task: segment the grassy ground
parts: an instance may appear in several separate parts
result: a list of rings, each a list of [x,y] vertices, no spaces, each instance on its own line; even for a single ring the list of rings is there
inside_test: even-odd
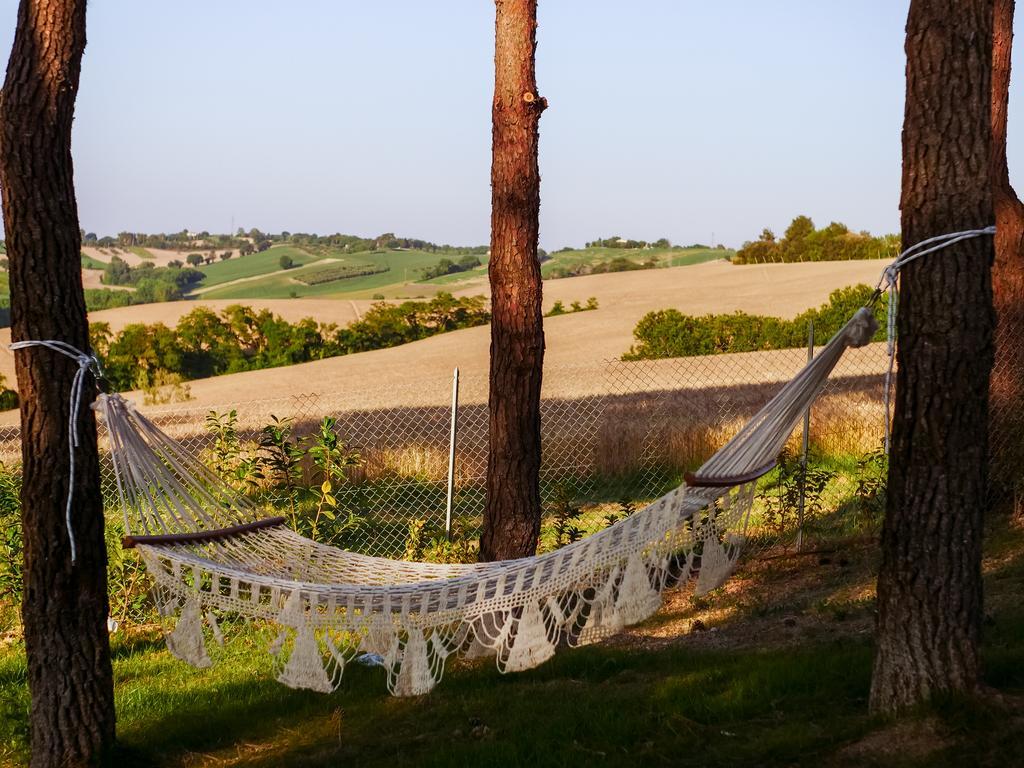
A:
[[[137,246],[131,246],[128,250],[142,259],[147,260],[152,260],[155,258],[153,254],[145,248]]]
[[[551,258],[542,265],[542,274],[546,279],[554,272],[561,269],[570,269],[583,265],[591,266],[618,258],[624,258],[639,264],[653,259],[659,267],[684,266],[721,259],[727,259],[735,252],[731,250],[709,249],[685,249],[681,250],[663,249],[634,249],[586,248],[558,252],[550,254]]]
[[[438,254],[412,250],[404,251],[366,252],[354,254],[325,251],[324,256],[346,263],[386,265],[390,269],[380,273],[335,281],[318,285],[308,286],[295,281],[290,274],[269,275],[265,278],[228,286],[205,293],[204,298],[215,299],[318,297],[367,298],[378,292],[391,297],[399,294],[418,293],[430,294],[435,291],[405,284],[417,280],[424,268],[434,266],[443,257]],[[267,254],[279,250],[273,247]]]
[[[379,766],[617,765],[740,766],[1010,766],[1024,762],[1024,711],[1017,697],[1024,692],[1024,610],[1018,598],[1024,583],[1024,531],[1003,525],[990,532],[986,552],[985,680],[1000,693],[979,701],[948,699],[895,724],[866,715],[871,663],[872,585],[877,550],[871,541],[846,541],[836,554],[753,561],[725,588],[700,600],[681,590],[672,594],[660,614],[609,644],[559,653],[552,661],[529,673],[501,676],[489,661],[453,664],[433,694],[417,699],[392,699],[385,694],[382,671],[351,664],[337,693],[328,696],[293,691],[271,681],[266,630],[228,630],[229,640],[212,669],[196,671],[170,658],[155,630],[115,636],[114,651],[121,752],[116,765]],[[0,652],[0,753],[12,765],[24,758],[26,690],[22,648],[15,642]]]
[[[436,265],[442,258],[457,258],[446,254],[412,250],[377,252],[348,253],[327,249],[319,249],[314,256],[289,246],[276,246],[267,252],[201,268],[210,276],[203,283],[204,288],[244,277],[279,271],[278,259],[280,254],[287,252],[301,265],[315,258],[332,258],[344,263],[388,265],[389,271],[312,286],[299,285],[290,274],[269,274],[264,278],[203,292],[204,298],[219,299],[314,297],[369,298],[376,294],[391,298],[431,295],[441,286],[451,289],[461,283],[486,277],[486,266],[429,280],[421,280],[423,269]],[[542,267],[542,275],[549,276],[553,270],[587,264],[592,265],[618,257],[624,257],[638,262],[653,259],[661,266],[683,266],[728,257],[733,251],[709,249],[665,250],[633,250],[594,248],[555,253]]]
[[[81,254],[81,260],[83,269],[90,269],[105,270],[108,265],[107,264],[84,254]]]

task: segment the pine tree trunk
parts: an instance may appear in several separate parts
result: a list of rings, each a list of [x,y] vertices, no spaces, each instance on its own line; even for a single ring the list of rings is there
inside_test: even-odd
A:
[[[996,334],[996,354],[991,383],[991,422],[990,438],[992,445],[994,480],[998,482],[999,500],[1024,489],[1024,380],[1024,208],[1010,183],[1006,154],[1008,106],[1015,0],[995,0],[993,32],[992,111],[992,149],[991,162],[996,225],[993,297],[997,317]]]
[[[77,449],[73,517],[78,552],[76,564],[71,563],[64,508],[69,482],[68,405],[76,363],[44,348],[16,352],[16,368],[21,407],[23,489],[21,495],[24,538],[24,595],[22,609],[31,696],[30,732],[33,766],[76,766],[96,763],[113,744],[115,728],[111,664],[107,632],[106,560],[95,424],[89,405],[82,408]],[[80,236],[70,147],[73,114],[85,41],[85,0],[21,0],[16,32],[0,104],[0,176],[11,294],[12,339],[61,339],[83,350],[88,348],[88,329],[81,277]],[[94,391],[90,380],[86,397]]]
[[[993,357],[993,314],[990,275],[993,247],[989,236],[966,241],[910,264],[902,273],[898,326],[899,342],[896,403],[878,591],[878,629],[870,705],[875,712],[895,712],[944,691],[974,689],[978,680],[978,642],[982,609],[981,552],[983,507],[987,491],[989,373]],[[992,0],[912,0],[907,27],[907,92],[903,138],[902,238],[904,247],[936,235],[990,225],[994,219],[989,171]]]
[[[492,212],[489,275],[492,297],[489,412],[489,449],[484,527],[481,539],[481,559],[497,560],[528,556],[535,552],[541,517],[539,483],[541,445],[540,428],[540,399],[544,348],[541,275],[537,255],[539,219],[538,121],[547,101],[538,96],[534,68],[536,17],[536,0],[496,0],[495,86],[492,114]]]

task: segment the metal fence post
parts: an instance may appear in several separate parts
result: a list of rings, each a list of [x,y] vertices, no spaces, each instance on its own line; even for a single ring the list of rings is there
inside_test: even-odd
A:
[[[451,535],[451,526],[453,502],[454,474],[457,429],[459,376],[459,370],[456,366],[453,373],[449,452],[447,497],[445,526],[446,536],[450,541]]]
[[[801,472],[800,476],[796,546],[797,552],[802,549],[807,476],[809,445],[810,413],[810,404],[804,413],[802,432]],[[812,361],[814,354],[814,324],[812,318],[808,325],[807,361]]]

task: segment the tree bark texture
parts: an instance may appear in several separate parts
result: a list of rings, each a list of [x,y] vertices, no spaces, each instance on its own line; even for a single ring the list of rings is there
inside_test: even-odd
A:
[[[492,116],[492,209],[489,275],[492,297],[489,411],[489,446],[484,527],[481,539],[481,557],[489,561],[527,556],[535,552],[541,517],[539,478],[541,456],[540,401],[544,347],[541,274],[537,257],[539,214],[538,122],[547,101],[538,96],[535,75],[536,0],[496,0],[495,83]]]
[[[944,691],[974,689],[978,679],[978,643],[982,605],[981,554],[983,506],[987,496],[989,375],[993,357],[993,314],[990,274],[994,246],[988,236],[971,239],[912,263],[902,273],[898,328],[899,343],[893,437],[878,589],[878,629],[870,703],[873,711],[893,713]],[[992,0],[912,0],[907,26],[906,108],[903,132],[902,229],[903,248],[935,235],[991,225],[993,214],[990,174],[990,98]]]
[[[990,439],[993,462],[993,482],[997,502],[1020,494],[1024,489],[1024,352],[1024,208],[1010,182],[1006,153],[1007,143],[1007,122],[1015,0],[994,0],[992,94],[991,116],[992,124],[992,144],[991,167],[997,233],[995,239],[995,260],[992,273],[994,306],[996,311],[996,354],[990,389],[991,397]]]
[[[112,676],[107,630],[106,560],[95,421],[87,403],[81,410],[73,515],[78,554],[72,566],[64,509],[70,478],[68,412],[75,362],[50,350],[34,348],[16,353],[16,371],[21,403],[23,489],[21,495],[24,536],[24,595],[22,609],[31,696],[30,733],[33,766],[77,766],[100,761],[114,741],[115,728]],[[88,349],[88,329],[81,277],[79,224],[73,182],[71,139],[73,113],[85,43],[86,0],[22,0],[18,10],[16,34],[0,102],[0,181],[10,278],[12,339],[60,339],[82,350]],[[91,380],[86,387],[86,398],[94,394]]]

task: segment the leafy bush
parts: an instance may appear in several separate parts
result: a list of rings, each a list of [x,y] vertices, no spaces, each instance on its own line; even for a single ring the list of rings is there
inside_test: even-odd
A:
[[[10,389],[7,385],[6,377],[0,373],[0,411],[13,409],[19,407],[19,398],[18,393],[14,390]]]
[[[478,542],[466,532],[465,526],[459,521],[453,521],[449,537],[442,526],[430,523],[425,519],[414,519],[410,521],[404,559],[412,561],[448,564],[471,563],[478,561]]]
[[[158,290],[152,285],[153,281],[166,285],[168,290],[174,290],[180,299],[183,290],[203,280],[203,273],[193,268],[156,267],[150,262],[145,262],[133,267],[118,256],[113,256],[104,271],[102,281],[107,285],[138,286],[147,281],[151,281],[147,291],[152,292]]]
[[[423,280],[429,280],[449,274],[459,273],[473,269],[482,265],[480,258],[473,255],[467,255],[455,261],[445,258],[440,260],[437,265],[427,268],[423,270]]]
[[[870,300],[873,290],[866,284],[834,290],[827,303],[818,308],[805,311],[792,320],[788,320],[739,312],[721,315],[689,316],[672,309],[650,312],[641,319],[634,330],[636,342],[622,358],[626,360],[654,359],[802,347],[806,344],[808,323],[813,319],[816,337],[820,339],[830,339],[856,311]],[[875,340],[884,339],[883,301],[876,304],[875,315],[880,325]]]
[[[457,298],[442,292],[429,301],[409,301],[399,305],[377,303],[360,320],[341,330],[332,324],[319,324],[310,317],[291,324],[267,310],[258,311],[239,305],[231,305],[219,314],[202,306],[183,316],[173,330],[162,324],[129,324],[115,335],[106,322],[90,324],[90,340],[114,389],[163,387],[174,376],[180,377],[179,382],[230,373],[289,365],[351,353],[389,347],[452,330],[484,324],[490,320],[482,297]]]
[[[899,252],[899,239],[897,235],[873,236],[866,232],[853,233],[843,223],[833,222],[823,229],[816,230],[812,220],[806,216],[797,216],[791,223],[782,239],[778,241],[770,229],[764,229],[758,240],[746,243],[732,258],[734,264],[846,260],[894,258]]]
[[[599,306],[596,297],[589,297],[585,305],[576,300],[572,302],[569,309],[566,308],[561,300],[556,300],[551,309],[546,315],[548,317],[556,316],[584,311],[596,310]]]

